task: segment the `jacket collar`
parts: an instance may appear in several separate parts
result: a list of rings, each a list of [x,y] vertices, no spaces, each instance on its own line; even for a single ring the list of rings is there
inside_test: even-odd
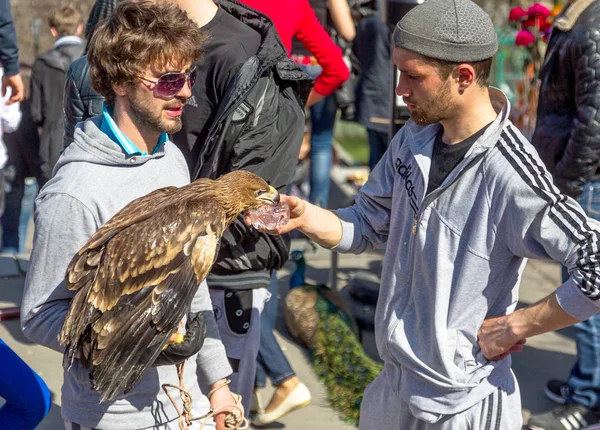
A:
[[[67,35],[65,36],[59,37],[55,42],[53,46],[55,48],[65,45],[79,45],[83,46],[83,40],[79,37],[75,35]]]
[[[510,108],[510,104],[506,96],[497,88],[490,87],[489,90],[491,102],[498,115],[492,123],[471,147],[465,155],[464,158],[448,177],[447,180],[453,181],[475,157],[482,155],[483,156],[495,146],[499,139],[503,130],[509,121]],[[442,125],[438,123],[423,127],[416,125],[411,119],[402,129],[406,129],[404,141],[408,140],[410,149],[423,176],[428,177],[431,165],[432,155],[436,136]]]
[[[596,0],[578,0],[566,7],[565,11],[557,18],[555,22],[554,27],[564,32],[569,32],[573,27],[579,18],[582,13]]]

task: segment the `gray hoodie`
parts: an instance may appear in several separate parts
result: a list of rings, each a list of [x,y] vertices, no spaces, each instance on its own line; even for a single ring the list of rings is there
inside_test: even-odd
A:
[[[190,179],[183,154],[169,141],[154,154],[143,156],[126,156],[120,147],[100,131],[101,116],[85,121],[75,132],[74,142],[61,155],[52,178],[41,191],[36,200],[34,243],[26,281],[21,314],[22,331],[31,340],[60,352],[64,351],[57,338],[74,292],[67,290],[64,285],[65,270],[73,255],[84,245],[94,232],[129,202],[161,187],[187,185]],[[88,370],[80,367],[77,360],[69,371],[64,370],[64,383],[62,389],[62,417],[87,427],[120,430],[164,428],[164,424],[177,418],[177,414],[160,386],[165,383],[178,384],[175,366],[153,367],[126,396],[122,395],[112,403],[99,404],[99,394],[91,389]],[[207,339],[196,359],[186,361],[184,385],[193,396],[196,416],[206,413],[209,408],[208,400],[200,392],[196,370],[202,382],[210,384],[232,373],[219,337],[206,284],[203,282],[192,304],[192,310],[205,312],[207,324]],[[171,393],[180,405],[179,395],[176,391]]]
[[[556,292],[561,307],[575,318],[586,319],[600,310],[599,235],[600,223],[588,218],[575,201],[560,194],[534,149],[508,119],[510,107],[505,95],[492,88],[489,93],[499,115],[438,189],[426,196],[432,151],[439,124],[421,127],[409,121],[392,140],[390,147],[359,194],[353,207],[336,211],[342,220],[343,236],[337,251],[359,253],[387,240],[375,325],[378,351],[385,363],[384,371],[396,393],[409,404],[413,416],[428,422],[438,422],[443,416],[460,413],[485,398],[510,378],[511,356],[499,361],[488,361],[483,355],[477,341],[477,332],[485,318],[513,313],[518,300],[518,287],[527,258],[553,259],[567,266],[571,276]]]

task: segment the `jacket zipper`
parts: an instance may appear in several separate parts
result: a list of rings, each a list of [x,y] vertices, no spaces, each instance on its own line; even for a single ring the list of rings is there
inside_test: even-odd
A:
[[[413,235],[416,235],[420,217],[426,207],[442,193],[464,173],[466,166],[469,166],[475,159],[467,161],[469,162],[465,164],[463,159],[460,164],[459,162],[460,169],[451,182],[442,187],[437,188],[430,193],[424,196],[423,200],[419,209],[418,213],[414,215],[412,227],[411,231]],[[480,156],[476,156],[477,158]]]
[[[426,207],[445,190],[448,186],[459,178],[466,168],[460,162],[461,168],[457,175],[453,179],[451,183],[442,188],[441,187],[424,196],[424,197],[418,212],[413,215],[413,222],[411,230],[412,236],[416,236],[420,217]],[[409,240],[408,253],[410,257],[409,273],[408,282],[411,287],[413,283],[414,265],[414,260],[413,256],[416,237],[410,237]],[[386,347],[390,356],[394,356],[390,351],[389,346],[393,334],[397,326],[397,323],[395,323],[392,330],[386,334]],[[386,315],[385,319],[390,319]],[[469,161],[470,164],[473,161]]]

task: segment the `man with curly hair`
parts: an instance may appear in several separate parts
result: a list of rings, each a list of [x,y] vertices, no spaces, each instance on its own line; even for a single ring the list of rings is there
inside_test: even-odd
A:
[[[106,99],[101,115],[90,118],[76,129],[73,141],[58,160],[54,175],[42,190],[36,201],[35,236],[22,306],[22,326],[24,334],[33,341],[64,353],[57,340],[74,292],[66,289],[64,280],[66,268],[73,256],[103,224],[131,201],[160,188],[188,184],[190,179],[183,154],[169,139],[167,134],[178,132],[182,125],[181,114],[195,81],[193,62],[201,56],[206,34],[180,9],[165,2],[122,2],[112,16],[98,25],[90,42],[88,57],[92,87]],[[67,429],[178,429],[179,413],[161,387],[164,383],[178,385],[179,377],[175,366],[154,362],[153,366],[129,392],[119,394],[116,400],[102,403],[90,380],[90,372],[77,360],[65,369],[62,391],[62,414]],[[224,416],[235,402],[227,386],[227,377],[232,373],[223,345],[219,340],[207,286],[202,282],[192,303],[188,320],[194,322],[196,313],[203,313],[206,326],[206,340],[200,330],[190,330],[184,342],[185,350],[169,346],[160,354],[170,355],[169,364],[185,362],[182,384],[192,397],[192,417],[199,417],[215,410],[216,429],[224,429]],[[197,370],[210,377],[210,389],[214,392],[209,401],[200,388],[196,376]],[[178,389],[169,392],[178,408],[183,408]],[[194,421],[195,429],[202,422]]]

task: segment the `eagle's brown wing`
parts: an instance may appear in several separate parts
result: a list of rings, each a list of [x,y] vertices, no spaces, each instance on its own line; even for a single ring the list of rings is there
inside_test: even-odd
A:
[[[175,187],[166,187],[154,191],[131,202],[104,224],[90,239],[85,247],[92,248],[98,247],[124,228],[128,226],[144,220],[152,216],[158,211],[172,202],[173,197],[178,189]]]
[[[72,259],[66,271],[66,287],[70,290],[77,290],[90,282],[89,276],[93,275],[94,271],[83,270],[83,264],[86,263],[92,267],[96,267],[98,263],[97,259],[102,255],[102,246],[112,237],[128,226],[146,219],[152,216],[158,211],[169,204],[173,200],[173,196],[177,189],[176,187],[164,187],[132,201],[116,214],[97,231],[94,234]],[[80,258],[84,253],[87,255],[85,259]],[[79,267],[74,266],[79,263]]]
[[[69,310],[59,337],[60,342],[67,346],[64,365],[69,365],[78,352],[83,364],[92,367],[92,376],[95,388],[102,393],[102,400],[114,398],[121,389],[130,389],[154,360],[188,309],[199,284],[206,276],[215,259],[218,241],[223,231],[225,219],[221,208],[212,199],[183,201],[163,207],[151,216],[122,228],[99,247],[82,249],[69,266],[66,277],[72,288],[78,290]]]
[[[185,186],[178,188],[173,186],[161,188],[134,200],[116,214],[97,231],[90,239],[86,246],[89,248],[94,248],[99,246],[115,234],[124,228],[132,224],[140,222],[155,214],[166,206],[188,200],[192,200],[194,196],[190,194],[191,183]],[[205,178],[195,180],[194,185],[197,189],[199,186],[212,187],[212,181]]]

